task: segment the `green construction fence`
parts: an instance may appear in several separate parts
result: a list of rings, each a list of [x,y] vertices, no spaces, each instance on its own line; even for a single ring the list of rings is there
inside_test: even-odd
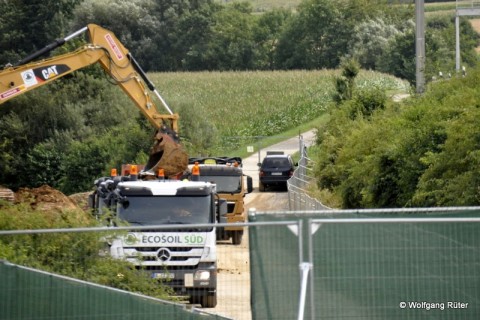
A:
[[[250,221],[267,225],[249,228],[250,250],[252,319],[298,319],[300,313],[306,319],[478,319],[480,312],[480,210],[476,208],[438,209],[375,210],[299,212],[258,212],[250,217]],[[300,220],[302,232],[294,232],[296,228],[274,224],[278,222]],[[301,287],[302,274],[300,266],[309,265],[307,287]],[[300,297],[303,289],[306,296],[303,312],[299,313]]]
[[[99,319],[106,320],[110,319],[115,320],[192,319],[227,319],[219,316],[187,309],[182,305],[90,283],[12,264],[5,261],[0,261],[0,320],[8,320],[45,319],[52,320],[79,319],[92,320]]]

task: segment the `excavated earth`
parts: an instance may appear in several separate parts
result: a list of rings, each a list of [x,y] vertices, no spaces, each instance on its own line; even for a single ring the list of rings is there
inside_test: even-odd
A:
[[[16,193],[15,191],[14,203],[26,203],[30,205],[34,209],[44,211],[54,211],[73,210],[81,208],[76,202],[61,192],[47,185],[42,186],[37,188],[20,188]]]
[[[7,201],[17,205],[24,205],[28,206],[33,210],[44,212],[45,217],[53,221],[66,213],[70,215],[68,217],[80,225],[88,224],[88,211],[87,205],[88,193],[81,193],[70,196],[67,196],[60,191],[47,185],[42,186],[37,188],[21,188],[15,192],[7,188],[0,186],[0,200]]]

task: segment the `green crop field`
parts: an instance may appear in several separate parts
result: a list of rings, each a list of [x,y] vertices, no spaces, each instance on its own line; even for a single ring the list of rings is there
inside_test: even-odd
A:
[[[209,119],[226,135],[271,135],[319,116],[325,109],[330,100],[333,87],[331,79],[333,75],[332,71],[311,72],[303,71],[294,71],[286,72],[279,71],[275,72],[217,72],[195,73],[178,73],[156,74],[152,78],[161,90],[166,100],[171,102],[174,109],[176,104],[188,107],[182,112],[192,112],[198,114],[208,114]]]
[[[154,73],[150,75],[158,90],[174,112],[178,112],[182,118],[198,117],[214,126],[221,137],[238,136],[246,137],[261,136],[274,136],[292,130],[292,136],[300,130],[308,130],[316,124],[312,121],[322,116],[331,102],[331,97],[334,89],[333,78],[339,71],[330,70],[321,70],[317,71],[273,71],[251,72],[216,72]],[[405,92],[409,89],[405,82],[391,76],[374,72],[362,71],[357,78],[356,84],[359,89],[368,86],[376,86],[390,92]]]

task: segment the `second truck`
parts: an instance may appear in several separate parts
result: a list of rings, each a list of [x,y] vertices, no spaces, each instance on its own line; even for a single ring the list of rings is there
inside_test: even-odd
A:
[[[241,157],[193,157],[189,159],[189,167],[188,174],[193,175],[193,166],[199,166],[194,170],[198,170],[198,175],[197,179],[201,181],[212,182],[216,184],[219,196],[227,201],[227,212],[226,219],[229,226],[217,229],[217,240],[231,240],[234,245],[240,245],[244,234],[244,227],[235,225],[237,223],[245,223],[247,215],[244,205],[244,197],[253,190],[252,178],[243,174],[242,161]]]

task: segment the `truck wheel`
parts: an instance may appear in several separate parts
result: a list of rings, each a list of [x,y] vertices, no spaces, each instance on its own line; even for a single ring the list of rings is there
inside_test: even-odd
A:
[[[232,241],[233,245],[240,245],[242,240],[243,235],[243,231],[234,231],[232,234]]]
[[[202,307],[205,308],[214,308],[217,304],[217,298],[216,293],[211,294],[207,295],[206,295],[202,297],[201,304]]]
[[[265,190],[265,185],[261,182],[259,182],[259,190],[260,192],[264,192]]]

